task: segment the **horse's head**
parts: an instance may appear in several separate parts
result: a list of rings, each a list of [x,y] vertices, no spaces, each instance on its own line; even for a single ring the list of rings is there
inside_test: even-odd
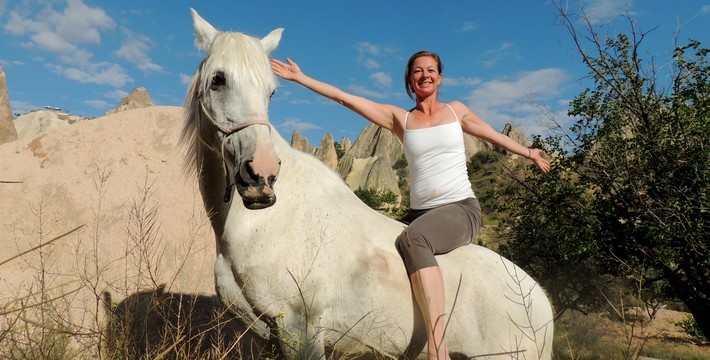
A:
[[[271,135],[271,126],[268,120],[269,101],[277,86],[277,81],[270,67],[269,56],[279,43],[283,29],[278,28],[262,39],[235,32],[219,32],[191,8],[196,37],[196,45],[205,51],[206,55],[192,81],[186,103],[188,116],[185,133],[190,131],[196,148],[199,140],[207,149],[202,151],[214,151],[222,160],[227,181],[225,201],[229,201],[233,182],[246,208],[261,209],[273,205],[276,199],[273,187],[280,171],[280,162],[273,145]],[[196,166],[202,165],[202,159],[192,159]],[[191,157],[200,158],[198,149]]]

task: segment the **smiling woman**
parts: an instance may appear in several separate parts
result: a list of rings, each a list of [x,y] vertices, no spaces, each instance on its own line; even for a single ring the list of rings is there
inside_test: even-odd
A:
[[[405,266],[410,280],[412,293],[417,302],[426,326],[429,359],[448,359],[450,351],[444,339],[446,319],[444,280],[435,255],[445,254],[470,243],[477,235],[481,222],[481,210],[468,178],[464,141],[464,132],[532,160],[544,172],[550,171],[550,164],[542,157],[540,149],[530,149],[497,132],[461,102],[442,103],[437,100],[438,90],[442,83],[442,63],[438,54],[421,50],[410,57],[405,68],[404,82],[407,94],[416,103],[409,111],[392,105],[378,103],[362,97],[350,94],[334,86],[314,79],[304,74],[293,60],[287,58],[287,63],[272,59],[272,68],[277,75],[302,85],[318,94],[344,105],[376,125],[390,131],[402,141],[410,172],[410,201],[412,209],[400,221],[409,226],[397,237],[395,244]]]

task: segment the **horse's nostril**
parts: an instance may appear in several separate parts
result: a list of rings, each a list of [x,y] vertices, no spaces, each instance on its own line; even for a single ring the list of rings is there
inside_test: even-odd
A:
[[[253,168],[252,167],[252,160],[245,160],[240,167],[239,175],[240,177],[244,182],[251,183],[252,183],[259,178],[258,177],[254,172]]]

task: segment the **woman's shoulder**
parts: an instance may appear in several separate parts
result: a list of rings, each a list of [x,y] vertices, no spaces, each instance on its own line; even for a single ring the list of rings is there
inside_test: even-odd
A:
[[[468,109],[468,107],[460,101],[458,100],[454,100],[449,102],[446,104],[455,109]]]

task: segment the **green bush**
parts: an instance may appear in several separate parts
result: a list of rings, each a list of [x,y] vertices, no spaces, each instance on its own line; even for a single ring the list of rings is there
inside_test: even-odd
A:
[[[360,187],[354,191],[355,195],[367,205],[374,209],[379,209],[388,204],[391,205],[395,205],[397,202],[397,195],[390,190],[379,190],[372,188],[362,189],[364,188]]]

